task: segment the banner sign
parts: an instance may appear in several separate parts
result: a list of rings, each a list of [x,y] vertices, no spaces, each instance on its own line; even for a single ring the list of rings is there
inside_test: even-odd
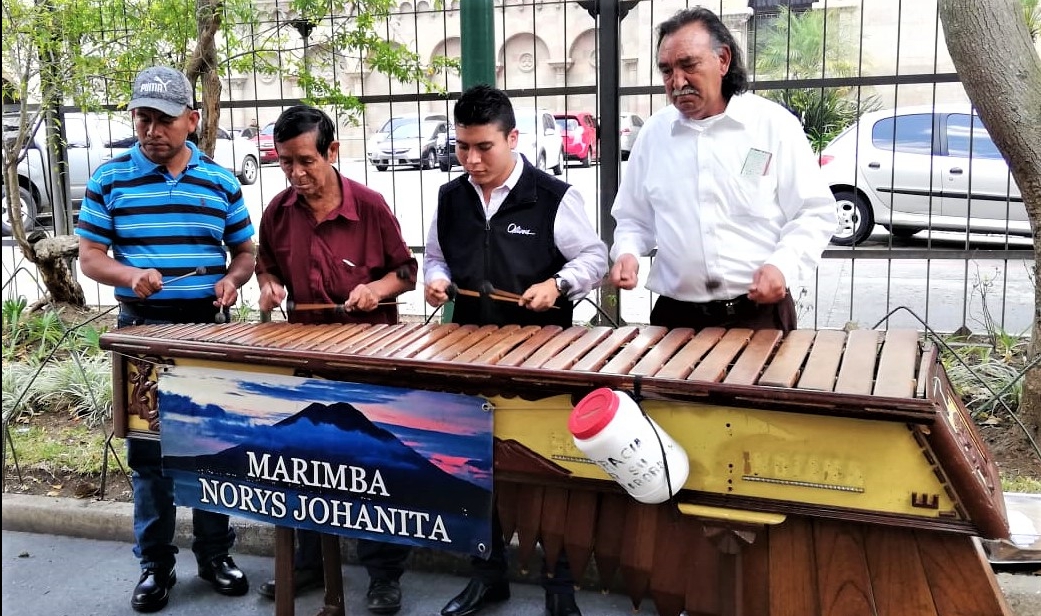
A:
[[[481,397],[243,371],[167,366],[158,383],[164,472],[174,480],[176,504],[297,528],[485,556],[490,545],[492,494],[492,414]]]

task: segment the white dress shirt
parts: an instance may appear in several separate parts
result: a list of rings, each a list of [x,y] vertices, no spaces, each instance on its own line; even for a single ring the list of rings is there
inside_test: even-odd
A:
[[[571,186],[564,195],[558,207],[554,223],[554,240],[557,248],[567,261],[558,274],[571,285],[568,297],[571,301],[579,300],[600,284],[601,280],[607,271],[607,247],[597,234],[585,212],[582,194]],[[438,239],[437,226],[437,210],[435,210],[427,238],[424,257],[424,278],[427,284],[440,279],[451,280],[451,275]],[[489,201],[485,203],[482,188],[467,176],[468,180],[484,206],[486,219],[490,219],[499,209],[518,181],[524,168],[522,157],[514,152],[514,169],[504,183],[493,190]]]
[[[612,211],[617,224],[610,256],[616,260],[623,254],[646,256],[657,246],[646,284],[650,291],[681,301],[700,302],[733,298],[747,293],[755,271],[764,264],[776,265],[789,285],[813,272],[837,227],[835,201],[798,119],[783,107],[752,93],[732,97],[724,113],[699,121],[687,119],[672,104],[648,118],[633,147]]]

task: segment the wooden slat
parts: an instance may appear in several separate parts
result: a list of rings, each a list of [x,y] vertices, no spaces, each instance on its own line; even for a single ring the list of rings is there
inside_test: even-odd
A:
[[[444,327],[431,324],[423,324],[408,331],[394,341],[388,341],[387,344],[379,349],[373,350],[372,355],[379,357],[386,357],[393,354],[402,348],[414,342],[423,336],[427,335],[437,327]]]
[[[814,548],[817,566],[818,594],[821,613],[828,616],[862,616],[875,614],[872,585],[868,571],[864,544],[859,525],[821,519],[814,520]]]
[[[492,332],[486,337],[460,352],[453,361],[461,363],[470,363],[485,352],[499,343],[505,338],[520,329],[519,325],[510,324],[512,325],[505,325]]]
[[[519,367],[528,368],[541,368],[546,363],[574,341],[584,336],[589,332],[588,328],[581,326],[574,326],[561,332],[549,340],[540,348],[521,363]],[[499,365],[515,365],[513,364],[503,364],[511,358],[509,354]]]
[[[926,394],[927,383],[929,371],[932,365],[934,348],[934,344],[930,341],[925,343],[920,358],[915,394],[915,398],[924,398]]]
[[[513,350],[520,344],[538,334],[541,328],[537,326],[527,326],[518,329],[499,340],[497,344],[489,348],[472,362],[478,364],[494,365],[505,356]]]
[[[903,616],[907,614],[918,616],[936,616],[936,610],[912,530],[878,525],[864,525],[865,550],[870,574],[877,616]]]
[[[723,383],[746,385],[755,385],[767,361],[784,334],[779,330],[759,330],[754,333],[749,343],[726,376]]]
[[[630,374],[632,369],[644,354],[666,335],[668,329],[657,326],[648,326],[641,329],[638,335],[621,349],[614,358],[601,368],[598,372],[609,374]]]
[[[771,616],[825,616],[817,608],[816,571],[817,567],[814,556],[812,530],[808,519],[790,515],[785,522],[769,528],[770,554],[769,579]]]
[[[402,340],[407,339],[415,332],[423,328],[421,324],[414,323],[412,324],[400,324],[383,336],[366,344],[363,349],[358,349],[354,351],[365,355],[372,356],[385,348],[390,347],[397,348]]]
[[[694,331],[689,328],[678,328],[669,331],[628,373],[632,375],[648,376],[655,375],[677,350],[687,343],[694,336]]]
[[[412,358],[418,353],[446,337],[463,335],[476,329],[476,325],[468,325],[462,326],[455,324],[447,324],[424,333],[411,342],[395,351],[388,357],[403,358]]]
[[[886,335],[879,361],[879,367],[874,392],[875,396],[904,397],[913,397],[915,390],[915,371],[917,367],[919,350],[918,332],[914,330],[888,330]]]
[[[344,332],[342,337],[337,337],[326,339],[326,341],[320,344],[316,344],[311,350],[317,352],[323,352],[335,347],[344,342],[348,342],[358,336],[364,335],[373,325],[367,324],[357,324]],[[270,325],[279,325],[273,323]]]
[[[540,530],[541,516],[545,487],[541,485],[529,484],[519,484],[517,500],[518,507],[517,526],[518,546],[517,551],[518,563],[522,572],[526,573],[532,556],[534,554]]]
[[[400,334],[402,330],[406,327],[404,324],[392,324],[375,332],[371,335],[357,340],[347,347],[346,352],[357,354],[367,355],[371,354],[371,350],[380,348],[386,340],[393,339]]]
[[[465,336],[461,336],[449,342],[450,336],[420,352],[416,355],[416,359],[438,361],[453,361],[458,355],[496,331],[499,327],[492,325],[484,325]]]
[[[585,335],[575,341],[565,349],[561,350],[558,354],[544,364],[542,368],[548,370],[569,370],[589,351],[610,335],[615,329],[608,327],[593,327],[587,331]]]
[[[658,518],[650,582],[650,594],[657,612],[659,616],[680,616],[684,609],[684,597],[687,577],[696,573],[688,570],[684,567],[689,547],[678,539],[682,534],[684,525],[693,522],[683,515],[674,507],[656,507]]]
[[[565,525],[564,546],[574,578],[578,580],[583,579],[592,555],[596,527],[599,495],[593,490],[576,490],[570,490]]]
[[[753,333],[751,329],[736,328],[729,330],[711,351],[699,364],[686,379],[712,382],[718,382],[723,379],[731,362],[747,345]]]
[[[936,608],[937,616],[1008,616],[1012,614],[988,562],[971,536],[927,531],[914,531],[924,570]]]
[[[838,367],[841,359],[846,338],[846,332],[834,330],[823,330],[817,332],[814,343],[801,377],[798,383],[797,388],[824,391],[833,391]]]
[[[802,366],[817,333],[815,330],[795,330],[788,333],[770,364],[766,369],[759,381],[760,385],[780,387],[793,387],[801,371]]]
[[[640,330],[634,326],[624,326],[610,332],[610,335],[583,356],[581,360],[568,369],[576,371],[597,371],[606,364],[608,360],[615,356],[629,341],[637,337]]]
[[[834,392],[864,395],[870,395],[873,385],[880,333],[876,330],[854,330],[848,334],[844,352],[834,389]]]
[[[564,330],[559,326],[554,325],[543,327],[519,346],[497,361],[495,365],[517,367],[531,357],[549,342],[557,338],[562,337],[561,332]],[[570,329],[576,329],[583,330],[585,329],[576,326]]]
[[[336,333],[334,328],[327,325],[313,325],[303,330],[290,341],[283,345],[282,348],[287,349],[294,349],[299,348],[308,349],[314,344],[320,341],[329,339]]]
[[[546,565],[548,571],[553,571],[563,549],[564,544],[569,494],[567,489],[553,486],[545,486],[539,536],[542,547]]]
[[[685,379],[692,371],[694,366],[723,336],[727,331],[723,328],[706,328],[699,332],[654,375],[658,378],[675,379]]]
[[[620,532],[623,538],[620,565],[624,586],[632,602],[633,608],[638,609],[649,588],[651,569],[654,563],[654,552],[655,542],[647,539],[654,537],[657,531],[657,506],[632,501],[628,506],[624,526]]]

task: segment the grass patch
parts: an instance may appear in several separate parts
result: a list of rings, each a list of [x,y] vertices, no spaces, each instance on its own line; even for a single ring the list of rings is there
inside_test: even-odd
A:
[[[77,424],[71,420],[59,419],[59,427],[54,426],[55,422],[36,422],[25,424],[16,424],[11,427],[11,434],[19,465],[24,469],[41,470],[52,474],[71,473],[95,476],[100,475],[104,461],[106,433],[98,428],[91,428],[81,423]],[[113,438],[112,446],[121,463],[125,466],[125,448],[123,439]],[[115,461],[109,457],[109,470],[117,467]],[[67,425],[60,426],[61,421]]]
[[[1002,486],[1002,490],[1007,493],[1041,493],[1041,479],[1023,476],[1007,477],[1003,476],[1001,480]]]

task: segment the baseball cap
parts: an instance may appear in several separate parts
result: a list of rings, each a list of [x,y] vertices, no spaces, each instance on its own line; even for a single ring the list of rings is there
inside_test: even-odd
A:
[[[170,67],[162,66],[156,66],[145,69],[138,74],[134,82],[131,100],[127,109],[148,108],[155,109],[169,116],[178,117],[187,109],[194,107],[193,88],[185,75],[180,71]]]

